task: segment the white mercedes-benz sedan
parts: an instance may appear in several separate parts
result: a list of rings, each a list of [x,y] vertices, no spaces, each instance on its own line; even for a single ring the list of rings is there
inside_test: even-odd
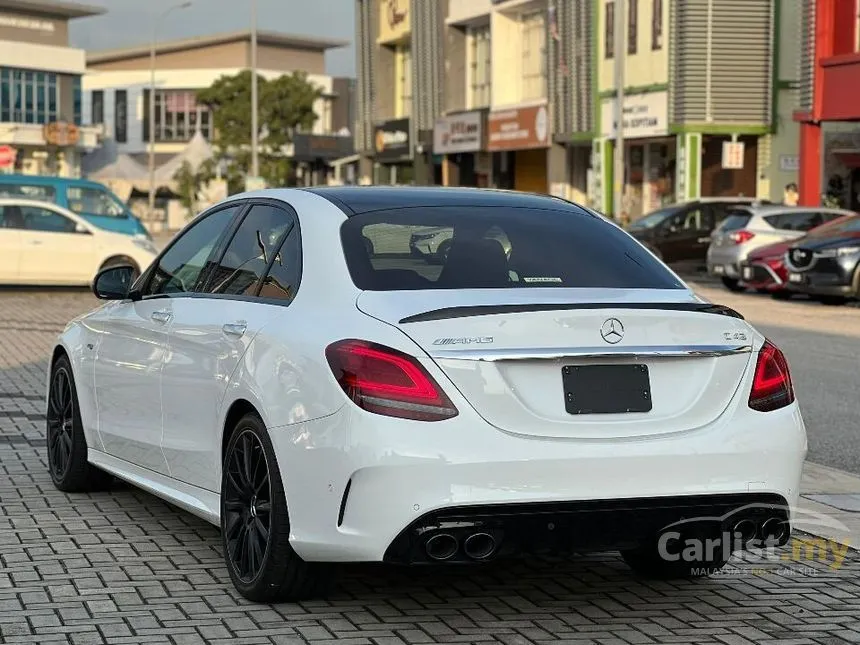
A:
[[[639,575],[701,577],[720,569],[735,551],[788,541],[807,447],[805,429],[784,354],[731,309],[705,301],[621,228],[587,209],[554,197],[492,190],[371,186],[265,190],[235,195],[193,219],[136,280],[128,267],[102,270],[92,287],[104,305],[68,324],[51,355],[47,400],[48,462],[53,482],[63,491],[89,491],[117,476],[221,527],[225,563],[238,592],[256,602],[304,598],[325,593],[335,562],[470,563],[528,554],[616,550]],[[449,228],[451,244],[442,260],[411,252],[416,233]]]

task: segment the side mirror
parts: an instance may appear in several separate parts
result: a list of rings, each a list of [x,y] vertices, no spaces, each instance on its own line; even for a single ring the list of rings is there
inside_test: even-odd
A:
[[[79,223],[78,222],[75,226],[75,233],[82,234],[90,234],[90,232],[83,224]]]
[[[136,276],[136,271],[134,267],[126,265],[108,267],[98,272],[93,282],[93,293],[97,298],[105,300],[122,300],[130,297],[130,290]]]

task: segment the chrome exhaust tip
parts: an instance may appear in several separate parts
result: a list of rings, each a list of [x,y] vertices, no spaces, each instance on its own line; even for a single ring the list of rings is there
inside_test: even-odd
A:
[[[789,528],[786,520],[777,517],[773,517],[764,522],[761,530],[763,538],[770,543],[780,543],[788,536]]]
[[[754,539],[757,533],[757,526],[750,520],[745,519],[737,522],[732,529],[733,539],[740,539],[744,546]]]
[[[433,560],[442,561],[449,559],[457,553],[458,547],[458,542],[452,535],[445,533],[440,533],[430,537],[425,544],[426,555]]]
[[[464,551],[467,556],[475,560],[483,560],[491,556],[496,551],[496,541],[494,537],[487,533],[476,533],[469,536],[464,543]]]

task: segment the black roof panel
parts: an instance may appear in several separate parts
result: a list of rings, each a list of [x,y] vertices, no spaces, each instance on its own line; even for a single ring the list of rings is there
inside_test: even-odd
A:
[[[441,206],[498,206],[575,211],[582,214],[585,210],[570,202],[547,195],[503,190],[456,187],[420,186],[353,186],[310,187],[302,189],[324,197],[344,209],[348,216],[379,210],[402,207]]]

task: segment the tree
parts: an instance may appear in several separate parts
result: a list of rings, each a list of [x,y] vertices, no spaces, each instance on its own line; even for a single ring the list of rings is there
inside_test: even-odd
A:
[[[215,177],[215,168],[216,160],[208,159],[201,164],[195,171],[190,163],[186,160],[175,173],[173,178],[177,183],[177,191],[179,195],[181,204],[187,209],[189,217],[195,212],[199,194],[202,188]]]
[[[260,173],[269,185],[278,186],[287,184],[290,170],[289,160],[286,155],[286,148],[297,130],[310,131],[317,117],[313,108],[322,91],[308,81],[307,74],[303,72],[293,72],[271,80],[258,76],[258,156]],[[221,76],[208,88],[197,92],[197,101],[213,110],[214,141],[219,157],[226,162],[226,175],[231,193],[243,190],[244,177],[251,171],[251,71],[245,70],[233,76]]]

